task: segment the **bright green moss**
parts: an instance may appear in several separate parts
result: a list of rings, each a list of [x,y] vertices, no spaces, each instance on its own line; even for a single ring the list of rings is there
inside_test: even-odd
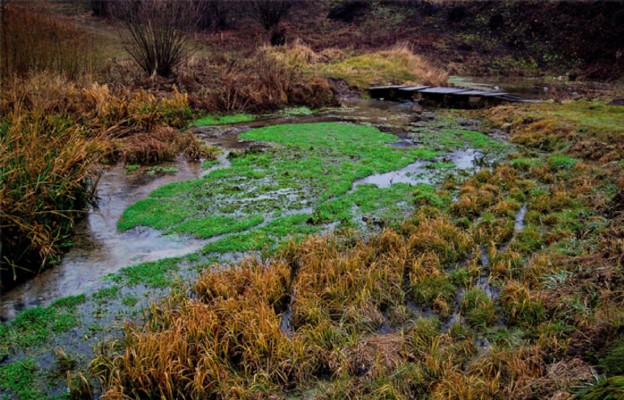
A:
[[[197,120],[193,124],[193,126],[197,126],[199,127],[204,126],[225,124],[229,124],[245,122],[249,122],[255,120],[255,116],[248,114],[243,113],[239,114],[218,116],[212,115],[205,116]]]
[[[388,190],[375,187],[361,187],[349,194],[356,179],[401,168],[418,159],[430,159],[438,154],[430,149],[404,149],[387,146],[397,139],[375,128],[345,123],[317,123],[274,126],[252,130],[241,135],[241,139],[268,142],[279,145],[264,152],[249,153],[232,158],[230,168],[216,170],[199,180],[169,184],[152,192],[148,198],[138,202],[125,211],[118,225],[121,231],[141,225],[148,226],[170,233],[185,233],[200,238],[209,238],[225,234],[246,231],[262,223],[302,209],[315,209],[315,224],[341,221],[348,225],[355,215],[370,215],[380,218],[400,219],[408,209],[410,190],[408,185],[395,185]],[[247,232],[223,239],[207,247],[214,249],[257,249],[262,246],[273,246],[283,235],[258,238],[259,233]],[[318,226],[309,227],[298,224],[294,233],[320,230]],[[262,233],[274,225],[267,224]]]
[[[4,354],[8,354],[9,349],[16,349],[22,347],[28,347],[38,345],[43,343],[50,338],[53,333],[57,333],[64,332],[78,325],[79,321],[77,317],[77,306],[83,302],[87,298],[83,296],[75,296],[60,299],[48,307],[36,307],[24,310],[12,321],[8,323],[0,325],[0,357]]]

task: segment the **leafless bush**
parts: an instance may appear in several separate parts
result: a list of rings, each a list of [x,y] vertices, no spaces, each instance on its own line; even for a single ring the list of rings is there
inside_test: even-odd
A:
[[[278,26],[281,20],[289,13],[292,3],[288,0],[253,0],[251,3],[252,11],[265,30],[269,31]]]
[[[196,2],[180,0],[120,0],[113,3],[113,12],[126,26],[125,48],[146,73],[166,77],[171,75],[174,69],[190,55],[189,39],[186,33],[193,30],[197,26],[199,15]]]
[[[199,14],[198,23],[198,28],[202,30],[208,30],[219,31],[226,27],[228,23],[228,16],[232,7],[228,5],[228,2],[221,0],[194,0],[195,6]]]

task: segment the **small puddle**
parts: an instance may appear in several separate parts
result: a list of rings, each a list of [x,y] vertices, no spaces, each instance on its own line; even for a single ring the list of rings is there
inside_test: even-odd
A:
[[[388,188],[394,184],[399,183],[404,183],[413,185],[420,183],[429,183],[430,179],[425,175],[426,171],[423,167],[430,162],[424,161],[415,161],[415,162],[399,170],[387,172],[387,173],[371,175],[354,181],[353,185],[353,189],[357,188],[357,186],[365,184],[373,184],[381,188]]]
[[[515,216],[515,222],[514,229],[515,227],[515,232],[521,232],[524,230],[525,224],[525,219],[527,211],[527,205],[525,202]]]
[[[394,184],[399,183],[403,183],[411,185],[432,183],[433,171],[425,167],[433,162],[438,161],[452,162],[457,170],[467,170],[477,167],[477,160],[481,153],[475,149],[468,149],[466,150],[459,150],[448,154],[442,157],[429,161],[418,160],[401,169],[381,174],[374,174],[354,181],[352,188],[354,191],[359,185],[368,184],[373,184],[381,188],[388,188]]]

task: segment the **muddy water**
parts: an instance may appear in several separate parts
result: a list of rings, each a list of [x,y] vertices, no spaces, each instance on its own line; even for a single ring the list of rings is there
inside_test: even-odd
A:
[[[13,318],[20,309],[48,303],[57,298],[91,291],[99,285],[100,277],[132,264],[188,254],[201,248],[204,242],[190,238],[166,236],[150,228],[141,227],[121,233],[117,232],[117,223],[124,210],[130,205],[147,196],[150,192],[167,183],[198,178],[202,175],[201,163],[187,163],[183,158],[176,162],[162,165],[179,168],[177,173],[160,176],[149,177],[139,171],[128,174],[121,164],[104,171],[97,185],[98,207],[90,211],[87,218],[78,224],[74,238],[75,245],[58,266],[46,270],[33,279],[2,295],[2,301],[0,305],[0,318],[5,319]]]
[[[606,93],[621,94],[623,89],[621,84],[589,81],[570,81],[566,78],[562,77],[504,77],[500,76],[482,77],[465,77],[453,76],[449,78],[449,82],[456,86],[489,91],[502,91],[510,94],[516,96],[529,99],[547,99],[559,96],[564,96],[568,97],[602,95]]]

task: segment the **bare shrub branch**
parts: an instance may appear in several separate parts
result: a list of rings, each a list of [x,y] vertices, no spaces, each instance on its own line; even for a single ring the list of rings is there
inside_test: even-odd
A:
[[[189,38],[186,33],[194,29],[198,23],[199,15],[196,2],[179,0],[121,0],[113,4],[114,14],[126,25],[125,49],[147,74],[166,77],[170,76],[175,68],[186,59],[190,54]]]

